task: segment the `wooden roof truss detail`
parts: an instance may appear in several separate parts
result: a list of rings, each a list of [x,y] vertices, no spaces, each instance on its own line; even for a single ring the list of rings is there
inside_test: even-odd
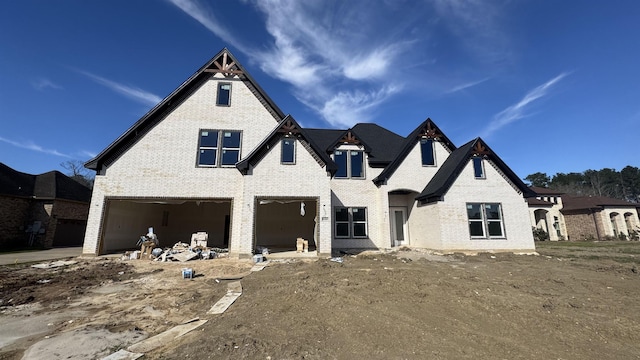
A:
[[[475,156],[485,156],[490,154],[489,150],[487,148],[481,141],[477,141],[473,148],[472,153]]]
[[[441,136],[443,134],[440,134],[437,128],[434,128],[431,122],[428,122],[424,128],[422,130],[419,135],[420,140],[421,139],[429,139],[438,140]]]
[[[222,55],[215,60],[210,68],[206,69],[205,68],[205,72],[214,73],[220,73],[227,77],[233,77],[239,75],[245,74],[229,56],[225,50]]]
[[[351,132],[353,131],[347,131],[347,133],[340,139],[339,143],[345,144],[356,145],[361,145],[361,143],[359,139]]]

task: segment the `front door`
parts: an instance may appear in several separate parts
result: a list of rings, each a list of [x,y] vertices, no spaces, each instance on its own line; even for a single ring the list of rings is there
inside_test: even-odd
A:
[[[406,245],[409,243],[407,227],[407,212],[406,208],[402,207],[391,207],[390,210],[391,236],[392,242],[392,246],[399,246]]]

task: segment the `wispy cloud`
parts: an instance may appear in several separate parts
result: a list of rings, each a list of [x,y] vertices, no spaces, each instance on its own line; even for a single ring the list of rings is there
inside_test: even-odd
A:
[[[54,83],[50,80],[46,78],[40,78],[35,80],[31,83],[33,87],[37,90],[42,91],[46,89],[50,89],[59,90],[63,89],[63,87]]]
[[[83,158],[87,158],[91,159],[97,156],[97,153],[92,151],[85,150],[81,150],[79,153],[79,156]]]
[[[400,42],[394,34],[393,26],[403,27],[408,25],[390,21],[385,11],[395,7],[395,11],[405,11],[392,4],[373,6],[365,1],[335,2],[308,2],[281,0],[248,1],[265,16],[265,28],[273,39],[273,43],[266,46],[248,46],[231,34],[214,15],[212,10],[199,0],[168,0],[222,39],[229,42],[256,62],[264,72],[293,86],[294,96],[303,103],[320,114],[324,120],[335,126],[350,126],[358,122],[369,121],[377,107],[399,91],[402,87],[402,81],[398,75],[387,77],[392,70],[396,70],[400,57],[408,51],[413,40],[405,36]],[[381,6],[388,9],[377,9]]]
[[[72,157],[60,152],[54,149],[47,149],[30,141],[16,141],[0,137],[0,141],[7,143],[13,146],[34,151],[48,154],[68,158]]]
[[[520,101],[515,104],[508,107],[497,114],[484,131],[482,135],[484,137],[488,137],[503,127],[518,120],[527,116],[526,111],[529,105],[533,102],[547,95],[552,86],[553,86],[569,74],[569,73],[564,72],[541,85],[536,87],[528,92]]]
[[[457,92],[473,87],[482,83],[490,79],[491,78],[487,77],[480,80],[470,82],[459,85],[445,91],[446,94],[449,94]]]
[[[108,88],[113,91],[125,96],[131,99],[144,104],[153,106],[160,102],[162,98],[152,93],[146,91],[139,88],[121,84],[86,71],[76,69],[77,72],[89,78],[95,82]]]

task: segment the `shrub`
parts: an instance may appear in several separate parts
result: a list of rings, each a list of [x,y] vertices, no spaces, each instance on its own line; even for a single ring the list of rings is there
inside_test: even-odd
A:
[[[534,227],[532,227],[532,231],[533,235],[535,241],[547,241],[549,240],[549,236],[547,232],[544,230],[540,228]]]

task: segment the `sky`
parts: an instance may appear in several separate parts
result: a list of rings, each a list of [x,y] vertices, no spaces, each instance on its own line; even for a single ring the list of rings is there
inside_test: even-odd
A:
[[[228,48],[281,109],[307,128],[348,128],[360,122],[373,122],[405,137],[428,117],[458,146],[481,136],[520,178],[539,171],[549,174],[639,166],[640,114],[640,2],[633,0],[428,0],[416,1],[392,0],[306,1],[266,0],[211,1],[197,0],[24,0],[3,2],[0,14],[0,162],[22,172],[37,174],[53,170],[67,171],[60,164],[69,161],[87,161],[104,149],[224,47]]]

